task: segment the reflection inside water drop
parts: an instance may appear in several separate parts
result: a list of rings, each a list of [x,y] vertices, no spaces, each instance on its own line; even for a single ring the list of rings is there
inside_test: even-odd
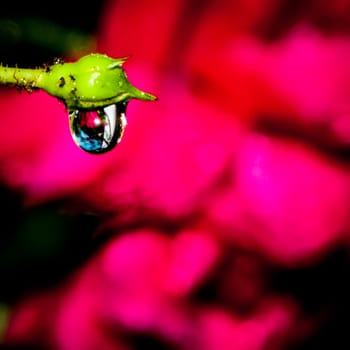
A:
[[[127,103],[125,102],[122,102],[95,110],[78,110],[70,111],[69,115],[70,123],[70,128],[72,136],[76,144],[82,149],[87,152],[97,154],[106,152],[112,149],[115,145],[121,141],[126,124],[125,112]]]

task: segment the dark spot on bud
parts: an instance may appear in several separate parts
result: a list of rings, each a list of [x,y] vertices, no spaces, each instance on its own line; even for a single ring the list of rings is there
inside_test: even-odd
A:
[[[65,81],[64,77],[60,77],[59,81],[59,85],[57,86],[62,87],[65,85]]]

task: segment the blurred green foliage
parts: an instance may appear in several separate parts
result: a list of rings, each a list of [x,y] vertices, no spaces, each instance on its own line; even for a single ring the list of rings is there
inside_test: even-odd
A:
[[[0,62],[10,65],[28,66],[29,67],[37,66],[47,62],[51,62],[54,58],[76,53],[82,50],[85,54],[94,44],[94,35],[98,26],[100,11],[105,1],[92,0],[87,3],[80,0],[74,2],[74,7],[71,1],[64,0],[56,3],[40,0],[41,1],[20,2],[8,2],[3,7],[0,14]]]

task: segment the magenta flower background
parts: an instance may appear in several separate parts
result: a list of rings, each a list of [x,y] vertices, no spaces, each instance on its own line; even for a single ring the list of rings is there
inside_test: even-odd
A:
[[[311,311],[295,293],[281,287],[280,280],[287,281],[291,270],[307,271],[318,266],[338,248],[349,254],[350,210],[349,154],[350,146],[350,18],[350,0],[308,1],[294,9],[290,2],[270,0],[210,1],[111,0],[105,2],[96,35],[97,51],[116,57],[131,55],[124,67],[135,86],[158,95],[157,102],[130,101],[127,112],[128,124],[123,142],[108,154],[96,156],[85,153],[75,146],[69,132],[66,112],[62,104],[43,92],[1,91],[0,100],[3,135],[0,141],[0,175],[3,183],[22,194],[25,205],[29,207],[59,199],[64,199],[64,209],[72,213],[90,212],[101,218],[96,234],[113,233],[103,246],[58,286],[31,294],[17,301],[11,312],[3,343],[9,346],[22,344],[47,349],[79,350],[106,349],[233,349],[244,350],[301,348],[311,338],[317,338],[333,315],[327,304]],[[322,283],[332,287],[333,280],[326,275]],[[338,349],[336,336],[329,341]],[[9,133],[19,121],[22,126]]]

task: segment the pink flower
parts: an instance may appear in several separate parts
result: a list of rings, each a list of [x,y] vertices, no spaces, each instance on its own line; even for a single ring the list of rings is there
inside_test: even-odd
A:
[[[76,211],[91,211],[101,216],[100,232],[113,232],[111,239],[59,288],[19,301],[13,311],[5,337],[6,344],[26,343],[60,349],[124,349],[145,348],[143,341],[181,349],[282,349],[295,341],[316,333],[320,322],[319,315],[310,315],[293,295],[284,295],[270,283],[275,268],[283,270],[314,266],[336,247],[347,244],[349,228],[350,193],[348,165],[337,153],[349,147],[350,134],[349,75],[346,57],[350,55],[350,40],[342,33],[325,34],[310,21],[316,10],[291,22],[291,28],[280,29],[277,19],[285,13],[282,2],[269,0],[189,2],[152,0],[147,2],[119,0],[106,2],[97,35],[99,51],[115,57],[132,55],[124,65],[131,81],[138,87],[156,94],[160,100],[150,103],[131,101],[127,109],[128,125],[123,142],[107,155],[95,156],[84,153],[75,146],[69,134],[66,112],[61,104],[43,93],[29,95],[7,92],[2,103],[6,129],[10,131],[20,115],[26,115],[24,127],[0,141],[1,174],[4,182],[21,191],[30,205],[60,197],[71,196],[66,206]],[[261,38],[261,28],[271,31]]]

